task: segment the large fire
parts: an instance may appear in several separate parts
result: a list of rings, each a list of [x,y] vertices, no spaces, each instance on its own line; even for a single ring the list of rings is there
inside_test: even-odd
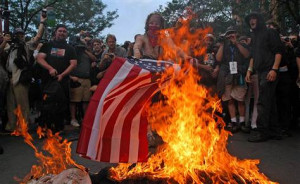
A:
[[[165,100],[154,104],[147,110],[149,115],[148,119],[152,129],[155,130],[162,139],[164,143],[157,148],[156,153],[151,155],[146,163],[128,164],[120,164],[116,167],[110,169],[110,178],[116,181],[120,181],[145,178],[155,181],[162,179],[168,183],[177,183],[182,184],[189,183],[214,183],[221,184],[230,183],[234,184],[241,183],[250,183],[265,184],[276,183],[269,180],[264,174],[260,173],[258,168],[259,160],[241,160],[229,154],[226,147],[228,137],[230,133],[224,130],[225,122],[214,112],[222,112],[220,101],[217,96],[212,96],[209,90],[198,84],[200,77],[196,73],[192,65],[182,62],[188,58],[183,56],[192,54],[200,56],[206,52],[200,39],[206,34],[212,31],[209,29],[200,29],[190,32],[187,20],[182,20],[182,24],[180,28],[174,29],[162,30],[160,35],[164,41],[160,42],[165,54],[161,58],[168,59],[181,63],[182,68],[179,72],[175,72],[171,69],[167,70],[162,77],[169,79],[168,84],[161,88],[162,94],[166,97]],[[49,152],[48,156],[39,151],[32,143],[33,139],[27,131],[27,125],[22,115],[19,107],[16,112],[19,118],[17,130],[13,134],[17,136],[24,136],[25,142],[33,148],[40,164],[32,166],[31,172],[20,182],[25,182],[32,178],[39,178],[48,174],[57,174],[62,172],[71,166],[84,170],[84,167],[75,163],[71,158],[70,142],[61,138],[58,133],[53,135],[51,131],[38,128],[37,132],[40,137],[47,135],[43,148],[44,152]],[[170,39],[174,44],[170,45]]]
[[[149,115],[148,119],[151,126],[161,137],[164,143],[157,148],[157,152],[149,157],[147,163],[127,164],[121,164],[114,168],[110,169],[111,179],[119,181],[146,178],[153,181],[162,179],[168,183],[178,183],[182,184],[187,183],[252,183],[266,184],[275,183],[270,181],[264,174],[260,173],[258,168],[259,160],[241,160],[229,154],[226,147],[228,137],[230,133],[224,129],[225,124],[222,119],[214,113],[222,111],[219,99],[215,96],[211,96],[209,90],[198,84],[199,77],[191,66],[183,63],[184,67],[180,72],[175,74],[170,70],[162,77],[172,77],[167,85],[161,91],[164,96],[166,96],[166,100],[154,104],[148,109]],[[193,33],[186,27],[182,27],[173,39],[172,34],[160,34],[172,38],[175,44],[180,44],[186,53],[194,42],[195,38],[203,38],[204,34],[208,33],[211,29],[198,30]],[[178,51],[167,44],[162,43],[162,47],[169,58],[174,60],[178,59]],[[198,53],[203,54],[205,50],[200,49]]]
[[[44,141],[43,148],[42,146],[43,151],[39,151],[37,147],[33,144],[33,140],[32,136],[28,132],[28,127],[26,122],[21,112],[21,108],[19,106],[15,112],[18,118],[17,126],[16,130],[11,135],[19,136],[23,136],[26,143],[31,147],[32,147],[38,160],[38,165],[33,165],[30,172],[21,180],[18,181],[21,183],[25,183],[31,179],[37,179],[48,174],[58,174],[65,170],[69,168],[76,167],[84,171],[85,167],[76,163],[71,157],[71,143],[66,139],[62,140],[62,137],[59,136],[60,133],[52,134],[51,130],[38,127],[37,132],[39,138],[48,137]]]

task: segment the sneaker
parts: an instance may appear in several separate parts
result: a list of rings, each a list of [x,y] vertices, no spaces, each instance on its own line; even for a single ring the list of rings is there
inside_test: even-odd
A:
[[[76,119],[71,120],[71,123],[70,124],[75,127],[79,127],[80,125]]]

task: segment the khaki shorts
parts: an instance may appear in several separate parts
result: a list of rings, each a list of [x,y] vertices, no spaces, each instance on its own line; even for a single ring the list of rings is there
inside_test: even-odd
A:
[[[70,88],[70,102],[89,102],[91,95],[90,86],[91,88],[91,81],[88,79],[83,79],[79,78],[78,82],[82,85],[76,88]]]
[[[245,99],[245,97],[247,92],[247,88],[246,86],[232,85],[226,85],[225,87],[225,91],[223,95],[222,96],[222,101],[227,101],[231,99],[234,99],[238,101],[244,101]]]

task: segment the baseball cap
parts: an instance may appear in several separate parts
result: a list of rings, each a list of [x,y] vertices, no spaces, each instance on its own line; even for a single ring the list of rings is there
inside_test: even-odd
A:
[[[21,28],[17,28],[14,30],[14,34],[21,33],[21,34],[25,34],[24,30]]]

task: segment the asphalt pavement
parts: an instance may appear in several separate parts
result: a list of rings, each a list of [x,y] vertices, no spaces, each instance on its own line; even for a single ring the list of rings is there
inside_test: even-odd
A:
[[[300,129],[292,131],[293,136],[284,138],[283,140],[270,140],[266,142],[258,143],[251,143],[246,141],[249,135],[240,132],[233,135],[228,141],[228,149],[231,154],[236,156],[241,159],[260,159],[259,169],[263,173],[273,181],[279,182],[281,184],[300,184]],[[15,177],[22,178],[30,171],[32,165],[37,163],[37,160],[34,155],[34,152],[31,147],[24,143],[24,139],[21,137],[10,136],[9,134],[0,134],[0,144],[4,149],[4,153],[0,157],[0,184],[13,184],[17,183],[14,179]],[[108,166],[111,166],[111,164],[92,161],[80,157],[75,152],[79,130],[69,126],[66,131],[62,136],[72,141],[72,158],[79,164],[81,164],[90,169],[90,172],[95,173]],[[36,134],[33,133],[34,143],[39,148],[42,144],[42,140],[38,139]]]

